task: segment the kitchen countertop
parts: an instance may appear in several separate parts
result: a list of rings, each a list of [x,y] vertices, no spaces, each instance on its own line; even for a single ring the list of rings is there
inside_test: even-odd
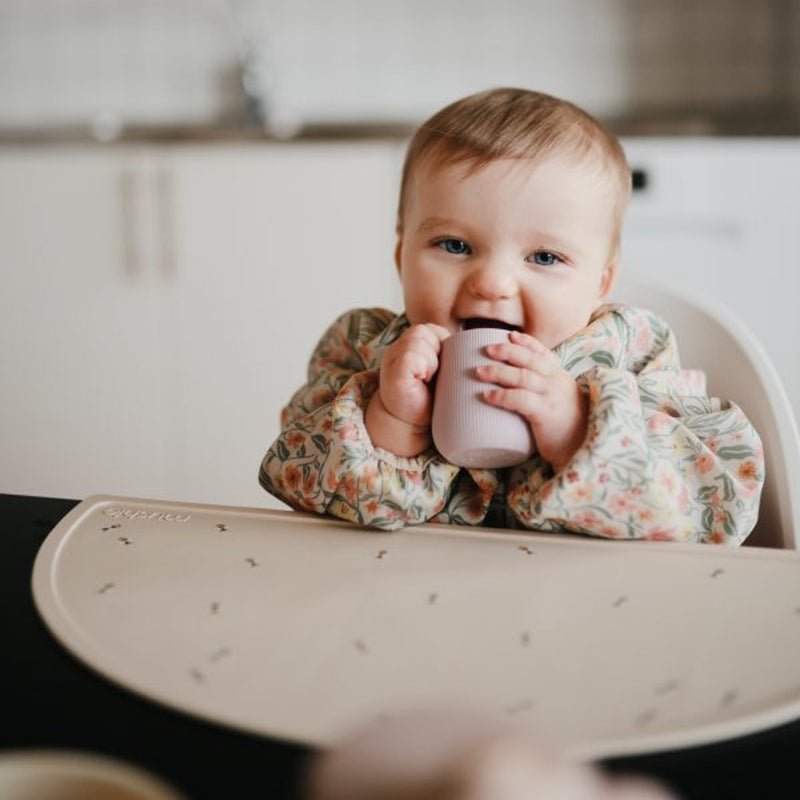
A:
[[[387,140],[403,142],[412,136],[419,122],[404,120],[375,120],[311,121],[272,128],[250,123],[226,122],[202,124],[125,125],[122,120],[112,120],[111,128],[93,128],[90,123],[59,127],[25,127],[0,129],[0,144],[48,144],[100,142],[109,143],[274,143],[278,142]],[[734,137],[800,137],[800,109],[790,105],[776,106],[710,110],[681,108],[628,113],[601,120],[619,137],[683,136]]]
[[[309,125],[279,133],[272,133],[260,127],[251,125],[129,125],[111,133],[95,132],[90,125],[78,125],[53,128],[36,128],[0,129],[0,144],[83,144],[88,143],[117,144],[183,144],[246,143],[269,144],[292,142],[347,141],[368,141],[373,140],[404,141],[411,137],[415,129],[412,125],[400,123],[352,123],[330,124],[309,124]]]
[[[65,748],[89,751],[124,759],[165,779],[192,799],[261,795],[272,798],[298,798],[311,750],[279,740],[251,735],[185,715],[139,697],[107,681],[69,655],[50,635],[35,610],[30,589],[31,570],[38,548],[61,517],[78,503],[74,500],[0,494],[3,530],[0,534],[0,585],[10,641],[6,640],[0,673],[5,690],[1,748]],[[664,781],[687,800],[724,797],[791,796],[800,790],[800,776],[795,765],[800,738],[800,721],[722,743],[675,751],[612,759],[602,763],[609,771],[647,774]]]

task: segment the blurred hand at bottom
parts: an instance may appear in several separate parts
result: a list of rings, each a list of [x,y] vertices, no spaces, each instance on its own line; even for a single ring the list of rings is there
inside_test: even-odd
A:
[[[431,714],[412,715],[364,727],[332,749],[318,757],[309,774],[307,800],[540,800],[678,800],[677,796],[653,780],[636,776],[609,776],[591,763],[570,761],[535,739],[528,731],[467,714]]]

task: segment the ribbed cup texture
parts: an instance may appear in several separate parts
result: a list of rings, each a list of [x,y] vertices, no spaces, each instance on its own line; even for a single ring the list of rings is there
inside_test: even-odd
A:
[[[432,434],[435,446],[446,459],[457,466],[472,468],[497,468],[515,465],[524,461],[535,452],[535,443],[527,422],[518,413],[491,406],[481,396],[492,385],[474,378],[474,367],[492,361],[481,351],[486,345],[507,340],[509,331],[492,328],[479,328],[455,333],[443,342],[435,391],[432,424]]]

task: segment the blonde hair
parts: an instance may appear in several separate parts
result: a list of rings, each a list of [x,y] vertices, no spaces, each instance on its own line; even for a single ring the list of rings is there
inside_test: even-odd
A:
[[[596,160],[611,179],[615,194],[614,215],[616,229],[615,242],[619,239],[623,217],[631,192],[631,171],[620,143],[599,121],[572,103],[543,93],[517,88],[498,88],[467,96],[445,107],[421,125],[408,146],[402,174],[398,211],[398,232],[402,227],[402,220],[414,171],[422,164],[434,163],[442,167],[466,161],[473,172],[498,159],[526,159],[541,161],[556,155],[582,160]]]

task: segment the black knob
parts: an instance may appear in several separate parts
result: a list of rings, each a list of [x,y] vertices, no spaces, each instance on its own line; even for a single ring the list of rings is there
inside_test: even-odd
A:
[[[638,168],[632,168],[632,187],[633,191],[643,191],[647,188],[648,182],[648,174],[644,169]]]

